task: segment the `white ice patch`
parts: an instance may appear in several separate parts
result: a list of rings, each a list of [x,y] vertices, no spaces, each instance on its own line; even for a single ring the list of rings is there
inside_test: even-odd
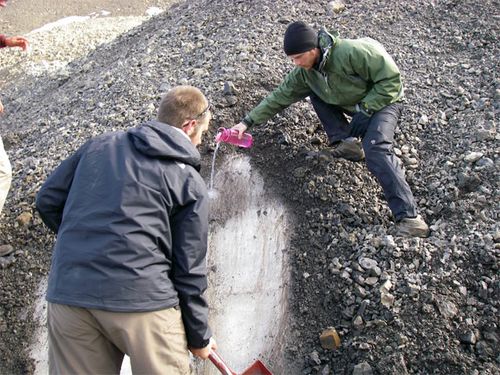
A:
[[[223,222],[210,226],[208,263],[210,268],[207,296],[210,309],[210,324],[218,344],[218,352],[230,367],[239,374],[258,358],[267,364],[273,355],[273,350],[279,343],[287,309],[287,284],[289,277],[286,254],[289,240],[289,222],[288,215],[283,205],[277,200],[268,196],[263,179],[258,172],[252,169],[248,157],[237,156],[222,163],[214,179],[214,187],[219,194],[211,199],[211,212]],[[195,374],[214,375],[218,373],[216,369],[208,360],[198,365]]]
[[[91,17],[87,16],[70,16],[51,23],[49,23],[37,29],[32,30],[28,35],[41,32],[46,32],[58,27],[63,27],[76,22],[83,22],[89,19]]]
[[[45,300],[45,296],[47,285],[47,279],[44,279],[39,285],[37,292],[37,298],[33,315],[33,319],[37,322],[38,326],[34,334],[34,340],[30,349],[30,355],[34,362],[35,368],[34,375],[41,375],[49,373],[48,361],[47,357],[48,353],[48,335],[46,327],[47,315],[47,305]]]
[[[146,10],[145,14],[149,17],[155,16],[161,14],[164,10],[160,8],[156,7],[151,7]]]

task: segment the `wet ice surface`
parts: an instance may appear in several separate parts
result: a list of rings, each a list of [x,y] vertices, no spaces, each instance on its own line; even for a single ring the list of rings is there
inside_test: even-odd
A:
[[[283,251],[288,245],[287,229],[288,225],[287,213],[281,203],[271,199],[267,196],[262,178],[257,171],[252,170],[248,157],[237,156],[224,161],[214,179],[214,187],[220,194],[212,201],[211,212],[222,222],[210,227],[209,244],[209,290],[207,294],[210,308],[210,323],[219,347],[218,352],[233,370],[239,372],[245,370],[256,358],[265,362],[274,361],[271,357],[272,350],[279,340],[286,307],[286,283],[288,279],[287,262]],[[197,372],[205,374],[217,374],[216,368],[207,362],[203,371]]]
[[[49,373],[48,362],[48,339],[46,327],[47,305],[46,306],[45,296],[47,285],[47,279],[44,279],[40,284],[37,293],[37,300],[34,311],[33,318],[37,323],[38,327],[35,333],[30,352],[30,357],[34,360],[35,366],[34,375],[44,375]]]
[[[217,154],[220,146],[220,142],[216,142],[216,147],[214,151],[212,160],[211,169],[210,179],[209,188],[209,193],[212,191],[214,191],[213,185],[213,181],[215,170],[215,163]]]

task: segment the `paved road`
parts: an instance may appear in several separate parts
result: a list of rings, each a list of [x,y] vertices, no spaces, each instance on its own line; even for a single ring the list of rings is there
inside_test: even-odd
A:
[[[0,9],[0,33],[8,35],[23,35],[34,29],[68,16],[85,16],[91,13],[105,10],[111,12],[111,16],[130,16],[143,15],[147,9],[154,6],[165,9],[174,2],[172,0],[76,0],[64,1],[66,0],[8,0],[6,7]]]

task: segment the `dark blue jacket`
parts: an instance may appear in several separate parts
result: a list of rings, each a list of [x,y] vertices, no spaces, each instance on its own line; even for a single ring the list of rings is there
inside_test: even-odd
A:
[[[202,295],[207,286],[206,273],[206,261],[208,222],[208,201],[205,183],[199,174],[200,154],[185,135],[167,124],[152,121],[126,132],[108,133],[90,140],[59,166],[41,187],[36,200],[36,206],[45,224],[57,234],[53,255],[46,300],[54,303],[119,312],[137,312],[158,310],[180,305],[189,345],[195,348],[205,347],[211,335],[207,320],[208,310],[206,302]]]

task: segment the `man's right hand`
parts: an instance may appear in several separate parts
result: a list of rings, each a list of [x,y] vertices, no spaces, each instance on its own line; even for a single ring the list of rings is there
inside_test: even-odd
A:
[[[239,133],[238,138],[241,139],[243,134],[247,128],[247,126],[242,122],[241,122],[231,128],[234,129],[238,131]]]
[[[193,355],[200,358],[205,360],[208,359],[210,352],[217,349],[217,345],[215,339],[211,336],[209,343],[206,347],[197,349],[193,348],[189,348]]]

